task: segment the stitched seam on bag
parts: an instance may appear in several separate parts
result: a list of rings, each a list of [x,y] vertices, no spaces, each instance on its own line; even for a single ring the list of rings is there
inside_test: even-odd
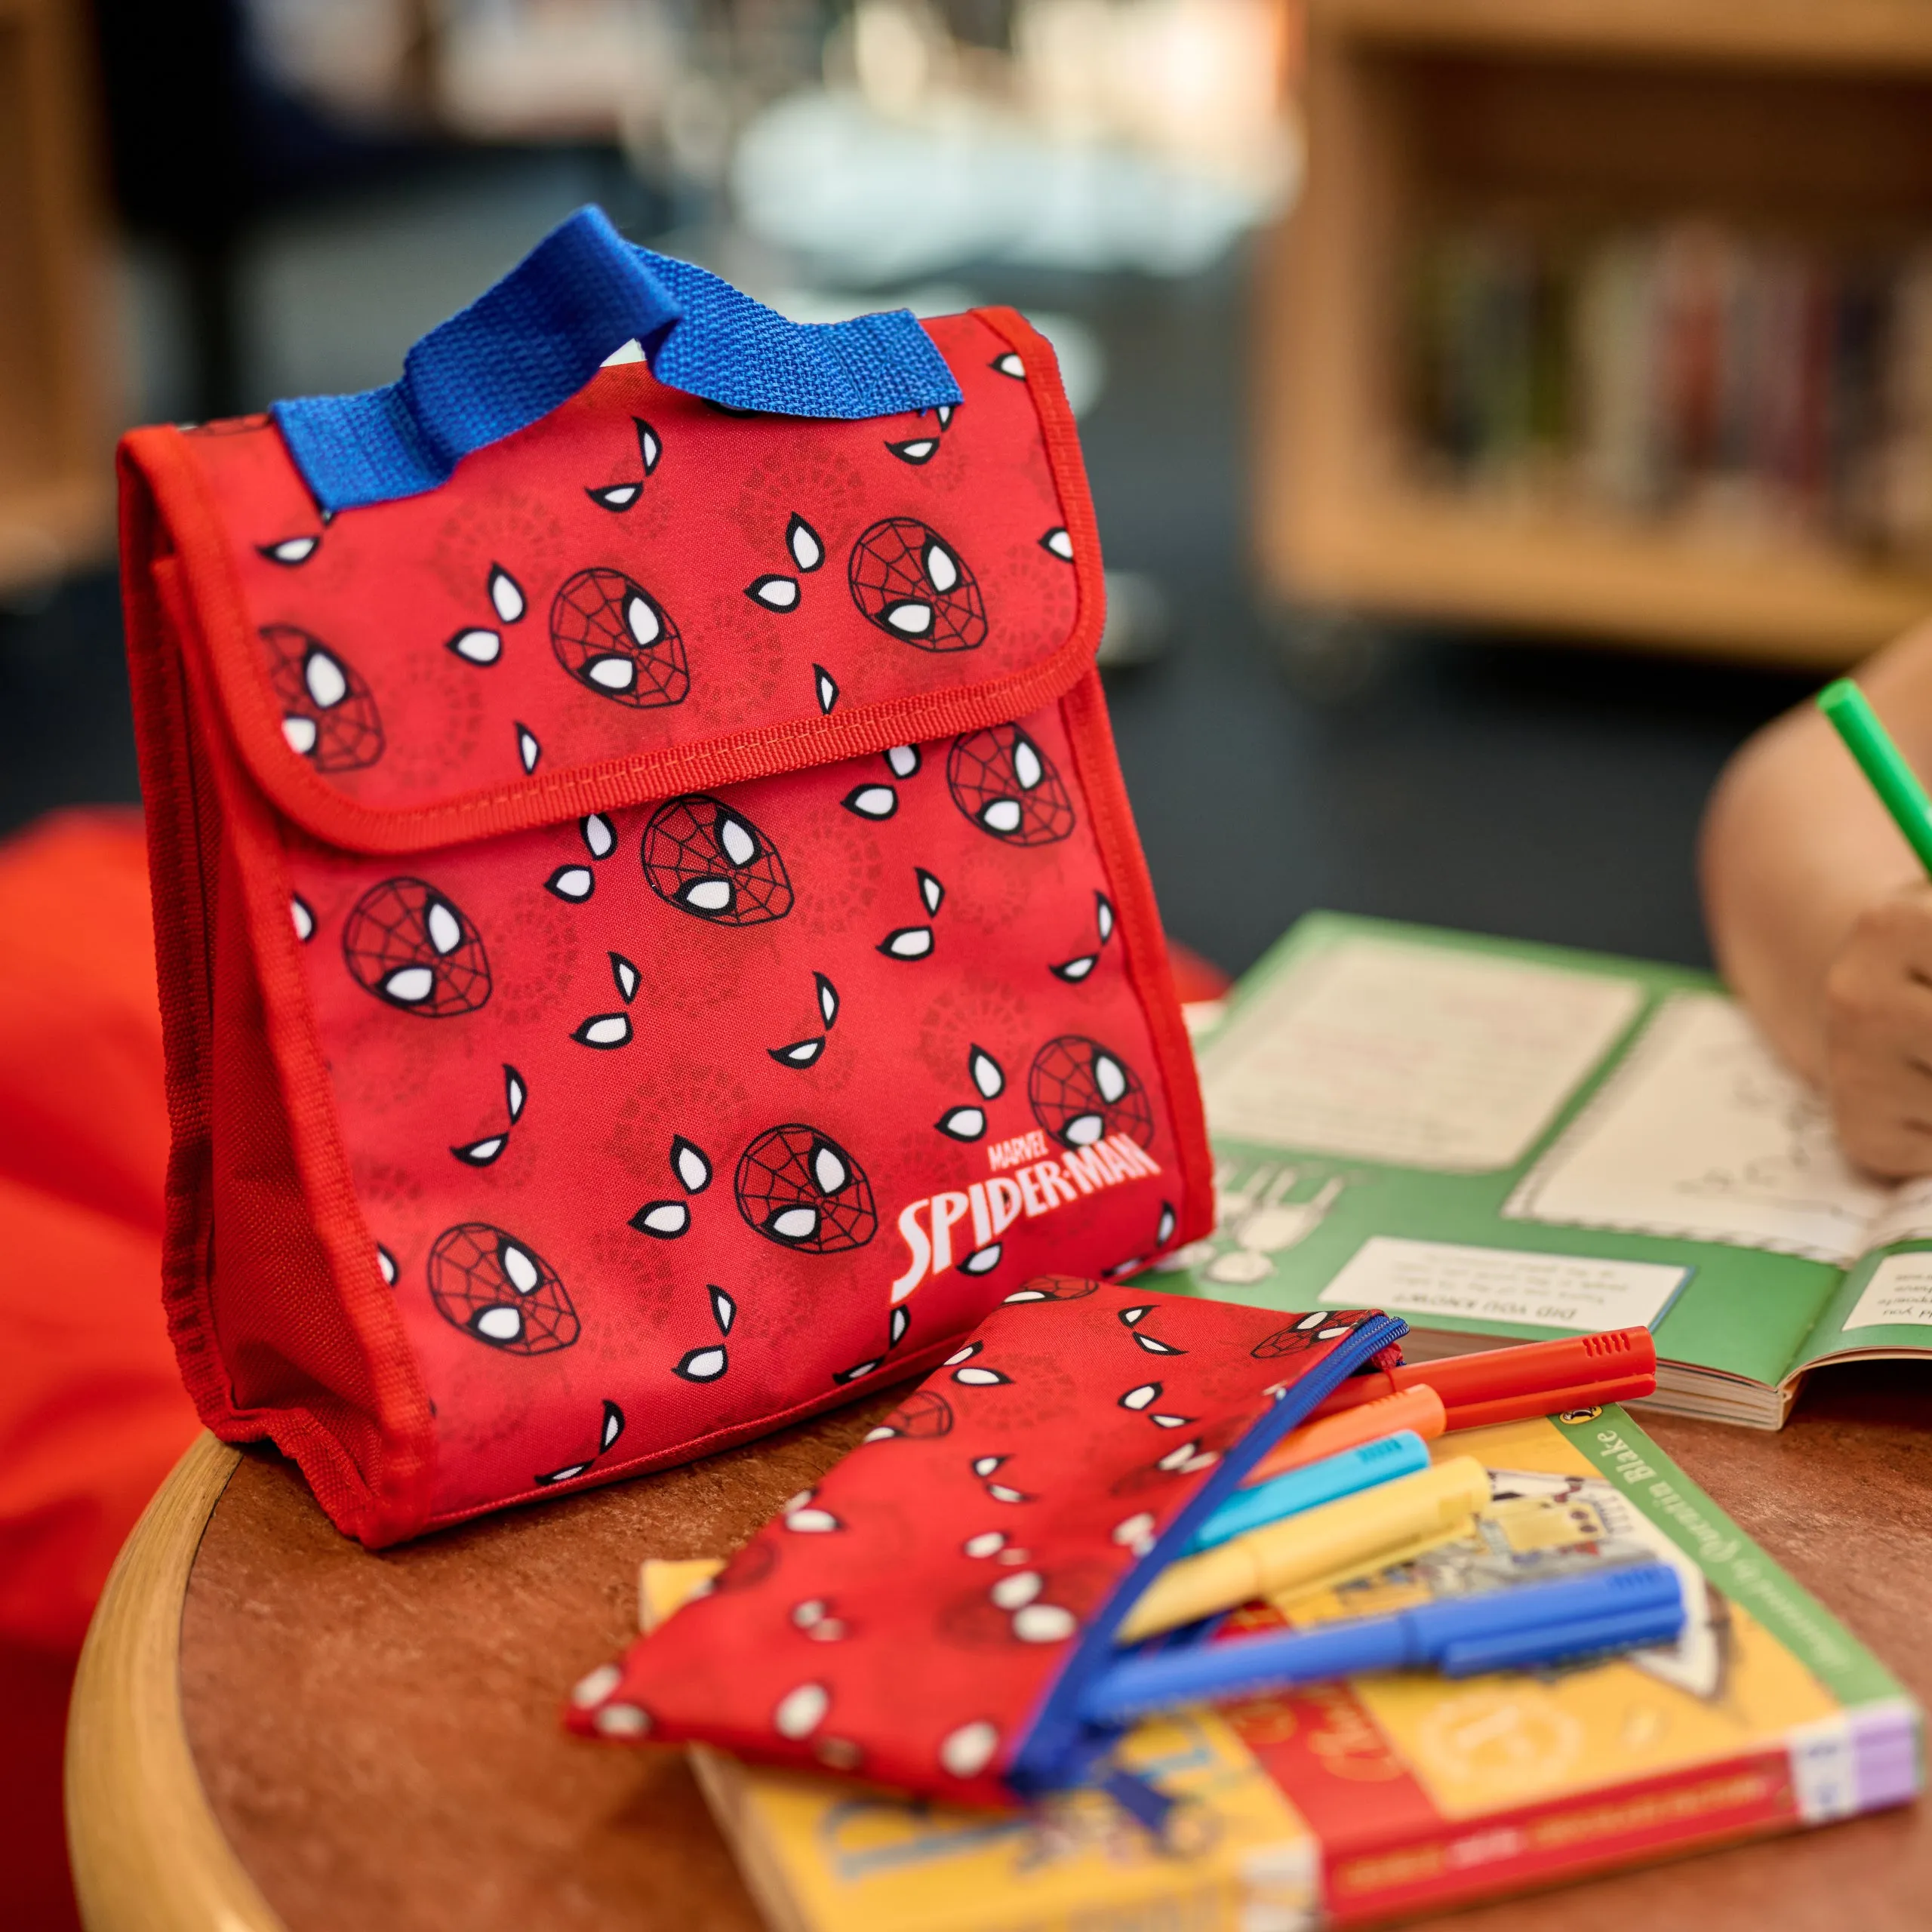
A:
[[[139,713],[139,744],[151,831],[149,866],[156,917],[158,979],[165,985],[164,1020],[186,1030],[174,1036],[168,1066],[171,1133],[168,1214],[163,1258],[163,1306],[183,1380],[205,1423],[222,1440],[240,1444],[270,1438],[295,1457],[331,1514],[355,1521],[361,1487],[342,1475],[349,1459],[328,1427],[297,1407],[272,1411],[238,1407],[217,1321],[212,1275],[213,1054],[215,1029],[213,880],[208,840],[220,836],[220,823],[205,753],[195,731],[186,659],[162,584],[171,577],[173,559],[156,559],[145,576],[131,562],[126,595],[131,670],[148,700]],[[146,531],[134,528],[132,500],[125,503],[126,556],[147,561]],[[172,869],[164,862],[163,844],[173,854]]]
[[[1104,872],[1113,888],[1128,974],[1148,1024],[1182,1174],[1175,1241],[1197,1239],[1211,1232],[1214,1218],[1212,1164],[1192,1051],[1179,1011],[1157,904],[1119,767],[1098,669],[1091,665],[1059,701]],[[1098,532],[1076,426],[1059,384],[1035,391],[1049,462],[1077,555],[1099,556]],[[1053,366],[1051,346],[1017,311],[1000,306],[973,312],[1019,354],[1029,371]],[[1081,577],[1076,629],[1091,626],[1097,637],[1105,618],[1103,577]]]
[[[202,1420],[221,1434],[236,1427],[207,1290],[206,1180],[211,1165],[211,1128],[206,1080],[211,1000],[207,961],[205,884],[201,876],[197,806],[187,734],[184,677],[152,582],[142,570],[154,521],[152,508],[134,478],[125,476],[120,521],[123,553],[130,561],[122,595],[131,683],[145,700],[136,706],[137,748],[149,829],[149,880],[156,943],[158,989],[163,1024],[165,1090],[171,1131],[161,1275],[164,1314],[180,1369]],[[164,860],[163,842],[172,844],[173,863]]]
[[[380,1445],[378,1467],[366,1472],[326,1423],[298,1404],[258,1411],[271,1437],[295,1457],[327,1505],[328,1497],[312,1463],[325,1454],[336,1495],[342,1495],[344,1471],[358,1508],[343,1527],[374,1548],[416,1534],[428,1515],[437,1441],[415,1349],[375,1263],[374,1246],[350,1179],[332,1089],[321,1052],[288,909],[291,891],[279,841],[266,809],[225,737],[211,734],[209,758],[226,832],[235,841],[243,889],[243,912],[270,1050],[281,1091],[291,1152],[328,1268],[343,1322],[362,1361],[375,1411],[371,1419]],[[219,727],[191,611],[173,611],[195,705]]]
[[[1040,663],[977,685],[885,700],[833,716],[793,719],[689,746],[668,747],[544,775],[428,806],[378,809],[351,801],[287,749],[220,513],[183,436],[173,428],[134,431],[127,451],[149,475],[190,580],[217,688],[245,768],[276,808],[320,839],[370,854],[398,854],[457,844],[672,795],[836,762],[887,749],[1005,723],[1060,698],[1091,666],[1105,615],[1098,537],[1071,411],[1054,374],[1050,346],[1011,309],[970,312],[1022,353],[1048,466],[1072,544],[1078,606],[1067,639]]]
[[[1181,1183],[1174,1244],[1204,1237],[1214,1222],[1213,1168],[1196,1069],[1174,989],[1157,904],[1118,768],[1097,669],[1062,700],[1061,707],[1104,872],[1115,891],[1115,907],[1127,971],[1146,1020],[1180,1165]]]
[[[202,928],[209,1022],[208,1054],[198,1072],[210,1126],[201,1217],[202,1226],[197,1278],[210,1352],[220,1365],[227,1423],[217,1432],[232,1441],[270,1440],[297,1461],[321,1506],[340,1527],[355,1534],[371,1514],[369,1486],[348,1449],[328,1424],[300,1403],[242,1407],[235,1404],[230,1364],[221,1342],[215,1312],[211,1218],[215,1161],[213,1134],[213,1055],[219,1017],[215,1008],[216,968],[211,950],[215,909],[208,904]],[[158,569],[157,586],[174,642],[174,659],[186,699],[183,713],[188,755],[200,746],[201,795],[217,808],[205,829],[197,817],[194,830],[195,863],[205,882],[217,853],[209,843],[233,829],[214,764],[217,755],[208,737],[198,728],[198,714],[217,733],[220,719],[208,714],[205,692],[197,681],[188,639],[194,635],[177,574],[164,566]]]
[[[366,1362],[380,1447],[379,1467],[361,1473],[368,1504],[354,1532],[373,1548],[419,1534],[431,1507],[438,1441],[417,1353],[389,1286],[382,1279],[364,1211],[353,1186],[332,1082],[326,1069],[288,909],[292,889],[278,831],[241,771],[224,770],[225,806],[242,854],[248,920],[271,1051],[281,1081],[291,1146],[316,1235],[324,1249],[343,1318]]]

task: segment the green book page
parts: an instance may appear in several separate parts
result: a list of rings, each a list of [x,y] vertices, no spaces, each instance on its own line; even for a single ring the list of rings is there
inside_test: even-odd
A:
[[[1835,1356],[1852,1354],[1916,1355],[1932,1352],[1932,1238],[1920,1237],[1884,1242],[1859,1257],[1827,1304],[1801,1351],[1797,1366],[1804,1369]]]
[[[1640,1323],[1652,1326],[1660,1356],[1775,1385],[1798,1360],[1888,1196],[1850,1174],[1796,1083],[1772,1062],[1710,976],[1678,968],[1331,914],[1306,917],[1246,977],[1199,1055],[1224,1206],[1220,1230],[1169,1261],[1160,1284],[1281,1309],[1375,1305],[1403,1315],[1413,1326],[1527,1340]]]

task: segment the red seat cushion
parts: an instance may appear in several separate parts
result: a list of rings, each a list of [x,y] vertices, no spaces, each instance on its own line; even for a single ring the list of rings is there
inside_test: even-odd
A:
[[[115,1554],[144,1504],[196,1430],[162,1318],[158,1273],[168,1133],[144,844],[139,818],[128,812],[62,814],[0,848],[0,1673],[5,1772],[0,1775],[0,1921],[33,1929],[75,1925],[59,1820],[60,1762],[68,1684],[90,1613]]]

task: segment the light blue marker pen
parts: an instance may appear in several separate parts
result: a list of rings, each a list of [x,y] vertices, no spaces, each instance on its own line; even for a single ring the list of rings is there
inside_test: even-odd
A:
[[[1421,1438],[1412,1431],[1404,1430],[1289,1471],[1255,1487],[1239,1491],[1213,1514],[1195,1534],[1189,1547],[1193,1552],[1214,1547],[1245,1532],[1429,1467],[1429,1453]]]

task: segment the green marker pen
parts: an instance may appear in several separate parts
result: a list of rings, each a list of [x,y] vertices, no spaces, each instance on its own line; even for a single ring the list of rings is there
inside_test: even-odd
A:
[[[1818,695],[1816,703],[1841,739],[1928,874],[1932,875],[1932,801],[1856,684],[1847,678],[1835,681]]]

